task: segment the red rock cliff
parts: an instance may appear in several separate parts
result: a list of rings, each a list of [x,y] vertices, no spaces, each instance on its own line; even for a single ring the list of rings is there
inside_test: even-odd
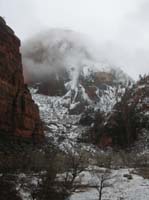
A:
[[[20,40],[16,37],[13,31],[6,24],[4,20],[0,16],[0,134],[9,134],[28,138],[32,138],[38,140],[42,140],[44,137],[42,123],[39,116],[39,111],[37,106],[32,99],[31,95],[27,87],[24,83],[23,73],[22,70],[21,55],[19,51],[20,44]]]

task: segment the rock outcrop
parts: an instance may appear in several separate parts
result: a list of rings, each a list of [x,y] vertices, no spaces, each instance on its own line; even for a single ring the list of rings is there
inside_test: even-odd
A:
[[[20,44],[20,40],[16,37],[12,29],[7,26],[4,20],[0,16],[0,134],[5,134],[10,135],[21,136],[27,138],[32,138],[36,140],[41,141],[44,137],[43,130],[43,126],[39,116],[39,111],[37,106],[32,99],[30,92],[24,82],[22,66],[21,55],[19,51]]]
[[[98,114],[95,120],[94,126],[92,129],[92,134],[96,136],[94,140],[101,146],[108,146],[131,147],[137,143],[137,147],[145,148],[149,148],[149,76],[145,76],[140,78],[140,80],[130,88],[127,88],[124,95],[121,100],[121,101],[116,104],[113,109],[112,112],[105,117],[102,117]]]

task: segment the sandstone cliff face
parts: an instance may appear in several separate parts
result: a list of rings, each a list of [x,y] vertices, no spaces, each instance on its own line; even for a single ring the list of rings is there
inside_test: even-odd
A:
[[[28,138],[33,138],[37,140],[42,140],[44,136],[43,133],[43,129],[41,120],[40,120],[38,108],[32,99],[31,95],[27,87],[24,83],[23,74],[22,70],[21,55],[19,51],[20,43],[19,39],[15,36],[13,30],[10,29],[2,18],[0,18],[0,134],[7,134],[25,137]]]
[[[104,117],[99,113],[95,119],[95,123],[91,133],[96,136],[94,140],[102,147],[108,146],[112,146],[129,147],[137,143],[138,143],[137,148],[140,146],[140,148],[149,148],[149,76],[140,77],[140,80],[130,88],[126,89],[125,93],[120,102],[115,105],[112,111],[108,116]]]

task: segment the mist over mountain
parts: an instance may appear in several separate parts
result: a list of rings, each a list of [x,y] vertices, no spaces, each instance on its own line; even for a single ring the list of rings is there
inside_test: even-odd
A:
[[[82,70],[86,75],[90,70],[97,71],[111,72],[111,69],[116,69],[117,71],[121,71],[117,77],[120,81],[124,82],[128,77],[119,69],[111,64],[108,63],[105,59],[101,57],[100,52],[90,40],[85,36],[75,32],[71,30],[57,29],[53,29],[39,34],[25,42],[24,43],[21,48],[25,79],[27,82],[30,78],[37,81],[44,79],[48,79],[49,75],[65,70],[68,72],[69,70],[69,77],[75,85]]]
[[[133,80],[129,76],[118,67],[110,63],[103,58],[95,44],[90,41],[86,36],[71,30],[57,29],[52,29],[50,30],[39,34],[24,43],[21,49],[25,80],[30,85],[33,98],[39,107],[42,120],[45,122],[47,128],[46,132],[46,136],[56,144],[62,146],[70,142],[76,143],[78,139],[82,137],[82,133],[86,132],[91,124],[96,112],[99,111],[107,113],[111,111],[116,102],[120,101],[121,97],[125,91],[125,87]],[[89,113],[89,120],[83,117],[86,116],[86,112]],[[63,134],[63,141],[59,141]],[[84,124],[84,119],[85,119],[85,127]]]
[[[0,200],[96,200],[108,199],[113,200],[149,200],[149,79],[148,68],[149,58],[148,54],[149,48],[148,8],[149,4],[146,0],[134,0],[130,1],[108,0],[104,1],[100,0],[65,0],[61,1],[43,0],[16,0],[12,1],[0,0],[0,127]]]
[[[110,110],[113,106],[115,102],[117,89],[121,93],[123,88],[127,86],[132,79],[119,68],[113,65],[108,63],[105,59],[101,57],[100,53],[95,45],[85,36],[70,30],[57,29],[53,29],[46,32],[44,32],[27,41],[23,44],[21,49],[22,55],[22,59],[24,70],[25,81],[32,86],[36,84],[37,91],[38,93],[51,96],[61,96],[64,98],[70,99],[69,100],[68,106],[71,110],[77,107],[77,113],[83,111],[86,106],[90,105],[94,108],[99,108],[103,110]]]
[[[85,43],[85,40],[82,35],[69,30],[53,29],[51,30],[40,34],[35,36],[35,37],[25,42],[21,49],[22,53],[24,68],[29,74],[33,75],[34,78],[44,78],[49,75],[57,72],[60,70],[66,69],[70,70],[72,68],[76,69],[76,77],[78,72],[84,65],[91,63],[89,64],[95,63],[95,58],[93,58],[94,53],[93,53],[92,49],[87,46],[87,40]]]

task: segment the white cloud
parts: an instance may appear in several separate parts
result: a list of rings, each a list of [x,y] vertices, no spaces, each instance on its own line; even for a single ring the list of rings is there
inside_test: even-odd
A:
[[[68,28],[86,34],[99,45],[99,51],[110,60],[115,63],[124,67],[129,74],[136,78],[138,74],[148,72],[149,58],[148,59],[149,45],[149,30],[148,26],[149,14],[149,4],[148,0],[41,0],[12,0],[14,1],[6,0],[0,0],[0,12],[2,16],[4,16],[8,23],[15,31],[18,36],[23,40],[28,38],[36,33],[45,29],[56,28]]]

